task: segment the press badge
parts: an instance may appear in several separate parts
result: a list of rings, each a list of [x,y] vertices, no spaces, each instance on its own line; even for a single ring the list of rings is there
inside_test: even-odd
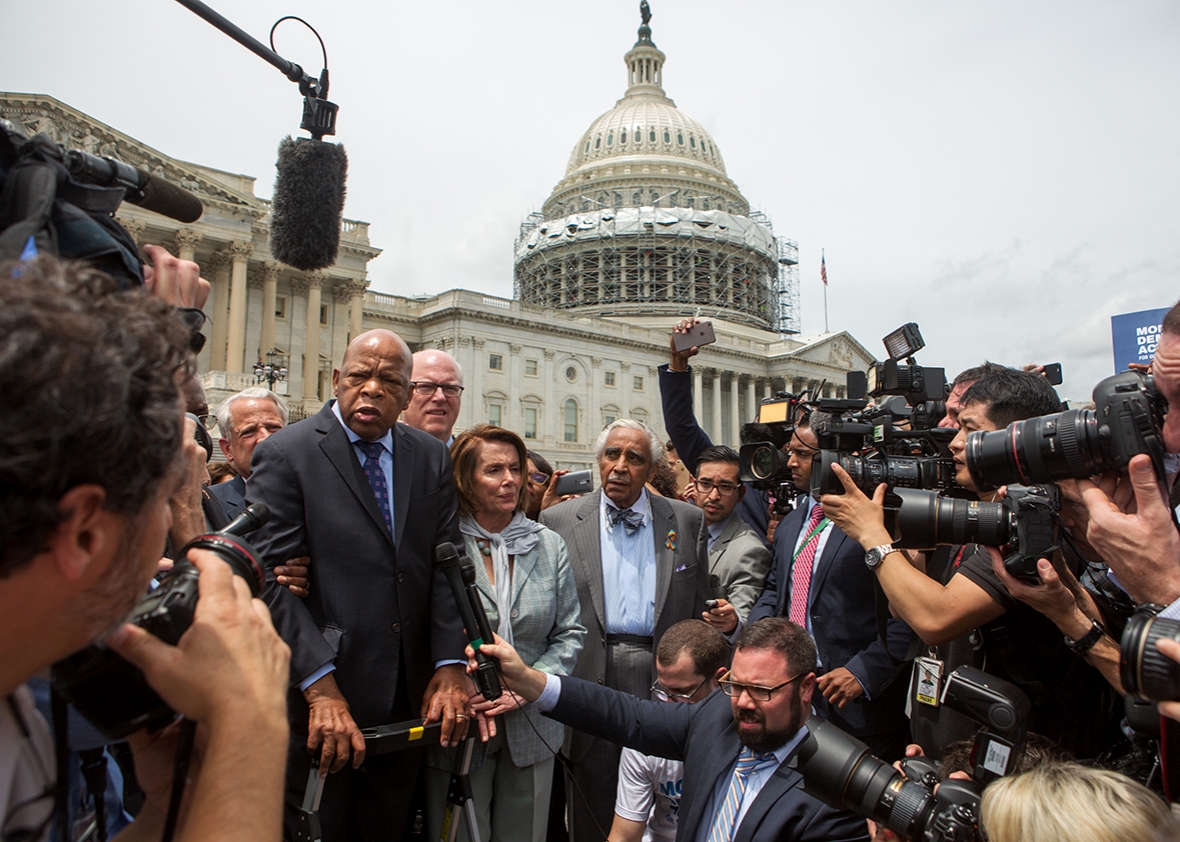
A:
[[[913,697],[917,702],[934,707],[938,706],[941,693],[944,664],[942,660],[926,657],[916,657],[914,661],[914,692]]]

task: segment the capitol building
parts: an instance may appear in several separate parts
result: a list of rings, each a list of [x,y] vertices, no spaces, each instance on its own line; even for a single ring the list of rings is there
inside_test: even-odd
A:
[[[0,115],[31,136],[41,131],[70,147],[113,157],[187,188],[201,199],[205,210],[198,222],[185,225],[125,203],[116,214],[140,244],[158,243],[199,264],[213,291],[206,307],[208,340],[198,362],[211,404],[256,382],[253,365],[269,357],[289,373],[275,389],[288,397],[295,419],[314,414],[331,395],[331,370],[339,365],[350,338],[372,328],[386,328],[402,336],[413,350],[437,347],[457,357],[466,385],[456,432],[485,421],[512,429],[557,467],[590,467],[595,438],[604,425],[624,416],[645,421],[664,434],[656,367],[667,362],[670,327],[686,315],[712,320],[718,340],[694,359],[694,402],[698,420],[715,441],[737,444],[740,425],[755,419],[759,402],[778,391],[822,387],[825,396],[843,397],[846,371],[867,369],[874,356],[845,331],[800,336],[796,244],[776,235],[768,218],[754,210],[727,172],[720,150],[705,128],[678,109],[664,91],[664,54],[656,47],[646,19],[625,58],[626,84],[621,100],[591,123],[572,149],[568,166],[538,213],[528,215],[514,244],[514,298],[456,289],[413,298],[370,291],[367,267],[382,251],[370,243],[368,223],[344,219],[337,263],[326,270],[302,273],[275,261],[268,248],[270,203],[254,196],[254,178],[174,159],[49,96],[0,92]]]

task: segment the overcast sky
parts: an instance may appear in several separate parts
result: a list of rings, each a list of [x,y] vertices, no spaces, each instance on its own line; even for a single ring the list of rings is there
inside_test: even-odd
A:
[[[831,329],[845,329],[880,356],[880,337],[904,321],[918,321],[929,346],[917,360],[955,372],[986,357],[1008,363],[1061,360],[1065,367],[1064,397],[1085,398],[1096,380],[1111,373],[1110,315],[1172,304],[1180,294],[1180,5],[1173,2],[828,2],[653,0],[653,40],[668,55],[663,78],[668,96],[712,133],[734,180],[753,205],[772,216],[777,234],[799,242],[804,334],[824,329],[819,251],[826,248]],[[373,289],[403,294],[434,293],[457,286],[510,297],[513,241],[523,217],[542,203],[564,172],[571,149],[594,118],[611,107],[626,89],[623,55],[637,39],[638,1],[556,2],[310,2],[306,0],[213,0],[213,6],[262,41],[281,15],[300,15],[316,26],[327,45],[339,134],[351,158],[345,216],[370,222],[372,243],[386,252],[370,266]],[[258,177],[257,195],[271,196],[277,141],[297,131],[302,106],[295,84],[172,0],[0,0],[5,46],[0,53],[0,88],[51,95],[173,157]],[[322,66],[317,42],[296,23],[281,25],[277,51],[315,73]]]

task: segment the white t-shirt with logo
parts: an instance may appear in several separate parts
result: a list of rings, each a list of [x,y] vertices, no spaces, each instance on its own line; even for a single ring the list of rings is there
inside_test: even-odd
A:
[[[624,748],[620,760],[615,812],[624,819],[647,822],[643,842],[675,842],[683,779],[683,762],[646,755],[629,748]]]
[[[27,832],[41,829],[35,840],[48,839],[54,803],[53,792],[55,763],[52,737],[45,721],[35,706],[32,694],[26,685],[21,685],[0,704],[0,837],[7,838],[21,830]]]

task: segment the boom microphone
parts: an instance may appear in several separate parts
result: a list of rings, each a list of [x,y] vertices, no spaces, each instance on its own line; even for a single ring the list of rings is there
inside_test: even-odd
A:
[[[494,658],[480,652],[480,646],[485,642],[493,642],[492,631],[477,590],[474,584],[475,576],[474,566],[465,556],[461,557],[452,543],[446,542],[437,546],[435,552],[435,563],[444,572],[466,630],[477,665],[474,680],[481,694],[488,702],[497,699],[503,694],[497,673],[498,663]]]
[[[335,263],[338,251],[345,194],[347,159],[343,146],[315,139],[286,137],[278,147],[277,172],[273,196],[269,243],[271,252],[276,259],[299,270],[306,271],[327,268]]]

